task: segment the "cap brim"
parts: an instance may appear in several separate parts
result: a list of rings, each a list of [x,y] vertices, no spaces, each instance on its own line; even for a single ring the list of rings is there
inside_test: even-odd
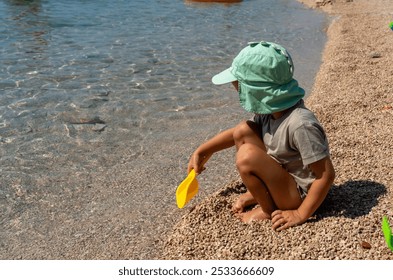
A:
[[[227,69],[214,76],[213,76],[212,80],[213,84],[220,85],[232,82],[237,80],[237,78],[231,73],[232,67],[231,67]]]

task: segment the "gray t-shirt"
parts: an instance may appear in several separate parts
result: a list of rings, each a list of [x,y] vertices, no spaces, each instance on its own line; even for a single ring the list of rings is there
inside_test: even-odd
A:
[[[288,171],[292,175],[299,186],[307,193],[310,186],[315,179],[315,175],[308,167],[308,165],[329,156],[328,140],[322,127],[313,113],[304,106],[303,99],[298,104],[291,108],[282,116],[278,119],[274,119],[271,115],[254,115],[254,122],[262,126],[261,136],[266,147],[267,153]]]

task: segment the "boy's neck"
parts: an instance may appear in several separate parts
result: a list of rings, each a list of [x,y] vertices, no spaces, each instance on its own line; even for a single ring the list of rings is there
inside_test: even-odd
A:
[[[274,119],[276,120],[280,118],[290,110],[299,104],[299,101],[297,104],[289,108],[282,111],[273,113],[271,114]]]
[[[274,119],[276,120],[283,116],[288,109],[283,111],[274,113],[271,114]]]

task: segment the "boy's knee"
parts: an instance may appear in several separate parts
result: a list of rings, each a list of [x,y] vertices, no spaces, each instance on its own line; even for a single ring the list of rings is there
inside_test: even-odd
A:
[[[233,137],[235,141],[239,141],[244,138],[245,128],[244,129],[245,122],[243,122],[239,124],[235,127],[235,129],[233,133]]]
[[[251,172],[254,165],[253,161],[255,160],[255,153],[253,152],[254,146],[253,148],[251,144],[244,143],[239,149],[236,156],[236,166],[240,173],[247,173]]]

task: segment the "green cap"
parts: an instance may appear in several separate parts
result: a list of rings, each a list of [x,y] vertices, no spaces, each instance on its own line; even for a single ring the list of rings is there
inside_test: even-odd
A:
[[[285,110],[291,107],[304,97],[305,93],[298,83],[293,77],[294,68],[292,60],[286,49],[279,45],[274,43],[262,41],[263,42],[250,43],[235,57],[231,67],[214,76],[211,81],[217,85],[229,83],[235,81],[239,81],[239,96],[241,104],[247,111],[260,114],[269,114]]]

